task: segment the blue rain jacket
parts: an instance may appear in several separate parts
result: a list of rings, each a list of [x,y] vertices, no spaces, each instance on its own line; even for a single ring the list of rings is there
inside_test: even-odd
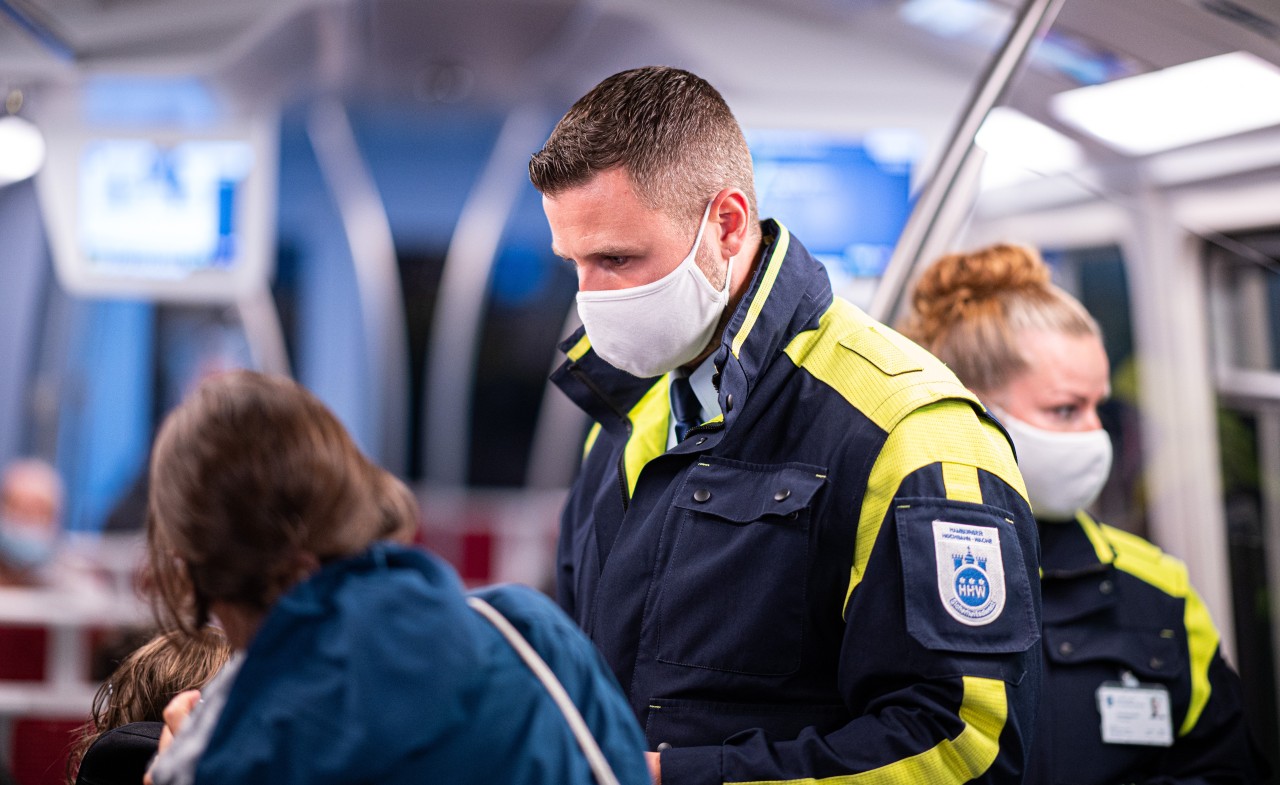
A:
[[[273,608],[249,647],[196,774],[196,783],[306,784],[523,783],[530,785],[588,785],[596,781],[565,720],[542,685],[492,624],[466,605],[461,584],[449,566],[426,552],[380,543],[361,556],[330,564],[289,592]],[[612,676],[586,639],[549,599],[526,587],[505,586],[479,593],[515,625],[555,672],[582,713],[622,783],[644,785],[649,782],[641,735]]]
[[[1041,662],[1037,532],[1007,437],[954,375],[931,355],[833,294],[825,270],[782,225],[768,220],[750,289],[732,315],[715,358],[722,416],[694,428],[680,444],[667,451],[669,376],[639,380],[604,363],[581,330],[561,345],[568,357],[552,379],[595,420],[581,470],[564,510],[558,562],[558,599],[599,647],[623,686],[651,746],[670,744],[661,754],[663,785],[775,781],[886,783],[1020,782],[1038,701]]]

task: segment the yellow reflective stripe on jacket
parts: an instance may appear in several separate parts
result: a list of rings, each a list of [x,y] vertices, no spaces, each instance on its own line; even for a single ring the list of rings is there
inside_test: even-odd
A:
[[[1008,708],[1005,684],[1002,680],[965,676],[963,680],[964,693],[958,714],[965,727],[954,739],[945,739],[930,749],[907,758],[865,772],[822,778],[809,778],[780,781],[759,781],[732,785],[915,785],[922,782],[931,785],[948,785],[968,782],[988,770],[999,754],[999,739],[1008,717]]]
[[[596,441],[602,429],[601,424],[597,422],[591,428],[585,441],[583,449],[583,461],[588,456]]]
[[[1086,512],[1082,510],[1077,512],[1076,519],[1086,537],[1092,546],[1100,563],[1110,565],[1115,559],[1115,551],[1102,529],[1101,525],[1096,522]]]
[[[918,470],[935,463],[942,463],[948,497],[964,501],[981,501],[980,492],[975,495],[977,468],[992,473],[1025,497],[1025,489],[1007,441],[996,426],[978,416],[969,403],[961,400],[945,400],[919,408],[904,419],[891,431],[871,471],[860,514],[850,581],[845,600],[845,608],[854,590],[861,581],[882,524],[903,479]],[[972,475],[966,473],[964,482],[957,482],[961,475],[957,465],[972,469]]]
[[[1115,552],[1115,568],[1132,575],[1171,596],[1184,599],[1184,622],[1187,638],[1191,691],[1187,713],[1179,730],[1179,736],[1185,736],[1193,730],[1210,698],[1212,689],[1209,677],[1209,668],[1220,643],[1220,637],[1205,605],[1191,586],[1185,564],[1180,560],[1163,552],[1159,547],[1138,536],[1104,524],[1095,524]]]
[[[639,473],[648,462],[666,452],[670,411],[670,374],[666,374],[655,383],[628,414],[632,427],[624,451],[624,467],[628,498],[633,494]]]
[[[789,246],[790,236],[788,230],[778,223],[779,235],[766,262],[759,289],[752,299],[742,326],[737,332],[731,345],[732,354],[736,357],[740,357],[740,352],[755,324],[767,301],[778,276],[784,258]]]
[[[577,343],[567,351],[567,356],[569,360],[575,362],[581,359],[591,349],[591,344],[588,336],[584,333]]]
[[[887,433],[907,414],[922,405],[947,398],[963,398],[978,405],[976,397],[962,385],[948,369],[918,346],[885,326],[875,322],[861,310],[846,301],[837,298],[820,318],[817,329],[799,333],[784,350],[794,363],[825,383]]]
[[[1220,645],[1220,638],[1207,608],[1194,590],[1190,586],[1185,599],[1184,622],[1186,629],[1190,663],[1191,693],[1187,713],[1179,730],[1179,736],[1185,736],[1193,730],[1211,695],[1211,684],[1209,678],[1209,669],[1214,655]]]
[[[982,503],[982,497],[979,476],[975,466],[947,462],[942,464],[944,486],[947,498],[976,503]]]

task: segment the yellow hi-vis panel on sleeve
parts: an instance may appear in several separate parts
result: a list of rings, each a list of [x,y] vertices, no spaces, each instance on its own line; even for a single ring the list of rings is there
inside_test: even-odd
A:
[[[958,714],[965,727],[954,739],[946,739],[929,749],[910,757],[868,771],[817,779],[813,778],[779,781],[760,781],[725,785],[957,785],[973,779],[989,769],[999,755],[999,738],[1007,719],[1008,710],[1005,683],[1000,680],[965,676],[963,680],[964,694]]]
[[[917,470],[936,463],[941,463],[948,498],[972,502],[982,502],[978,479],[978,468],[992,473],[1025,497],[1025,489],[1007,440],[995,425],[979,417],[967,401],[945,400],[921,408],[911,413],[891,431],[872,469],[862,507],[855,543],[855,551],[845,606],[864,574],[883,521],[903,479]]]

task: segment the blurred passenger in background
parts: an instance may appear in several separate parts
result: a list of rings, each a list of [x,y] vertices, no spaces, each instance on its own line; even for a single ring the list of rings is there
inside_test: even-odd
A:
[[[1020,782],[1039,690],[1037,536],[1008,440],[973,397],[941,363],[834,294],[825,269],[780,222],[758,220],[751,155],[737,121],[716,88],[688,71],[651,66],[609,76],[571,107],[528,166],[550,224],[554,251],[576,267],[583,329],[562,345],[568,358],[552,379],[597,422],[563,516],[558,562],[558,599],[601,648],[647,732],[652,770],[667,785],[755,781],[996,782]]]
[[[90,720],[72,750],[68,763],[68,781],[80,785],[139,785],[157,749],[163,725],[163,710],[179,692],[201,688],[226,664],[231,652],[225,635],[215,627],[206,627],[196,635],[185,635],[175,632],[160,633],[123,659],[108,680],[103,683],[94,697]]]
[[[379,482],[381,486],[377,493],[378,502],[383,519],[383,525],[378,537],[406,545],[414,544],[417,538],[421,521],[421,514],[417,499],[412,490],[393,474],[385,471],[380,471]]]
[[[0,479],[0,585],[17,586],[36,586],[45,584],[49,578],[49,568],[57,554],[60,535],[63,500],[63,485],[55,469],[44,461],[23,458],[6,466]]]
[[[1051,283],[1049,270],[1034,249],[1003,244],[938,259],[917,281],[903,332],[942,359],[997,415],[1011,435],[1040,530],[1046,678],[1027,783],[1109,784],[1128,782],[1246,783],[1258,781],[1243,715],[1238,677],[1219,654],[1219,635],[1189,580],[1185,565],[1139,537],[1094,521],[1086,511],[1105,483],[1111,466],[1111,443],[1098,418],[1097,405],[1109,396],[1109,367],[1097,323],[1074,298]]]
[[[404,536],[413,501],[362,455],[332,413],[316,398],[288,379],[233,371],[207,380],[165,420],[153,448],[147,552],[159,591],[158,608],[179,630],[196,635],[216,618],[237,654],[203,691],[182,693],[165,710],[167,734],[147,780],[156,784],[374,782],[392,785],[424,782],[586,785],[594,781],[592,766],[560,709],[496,622],[469,606],[458,578],[441,559],[382,539]],[[647,783],[641,736],[615,682],[588,641],[548,599],[525,587],[499,587],[485,596],[556,673],[621,783]]]

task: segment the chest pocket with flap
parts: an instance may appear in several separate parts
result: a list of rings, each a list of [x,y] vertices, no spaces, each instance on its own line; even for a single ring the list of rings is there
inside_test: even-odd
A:
[[[810,532],[813,503],[826,478],[824,469],[796,464],[764,467],[718,461],[695,463],[675,498],[676,537],[663,581],[659,603],[658,659],[666,663],[756,675],[783,675],[799,669],[804,636],[806,587],[810,564]]]

